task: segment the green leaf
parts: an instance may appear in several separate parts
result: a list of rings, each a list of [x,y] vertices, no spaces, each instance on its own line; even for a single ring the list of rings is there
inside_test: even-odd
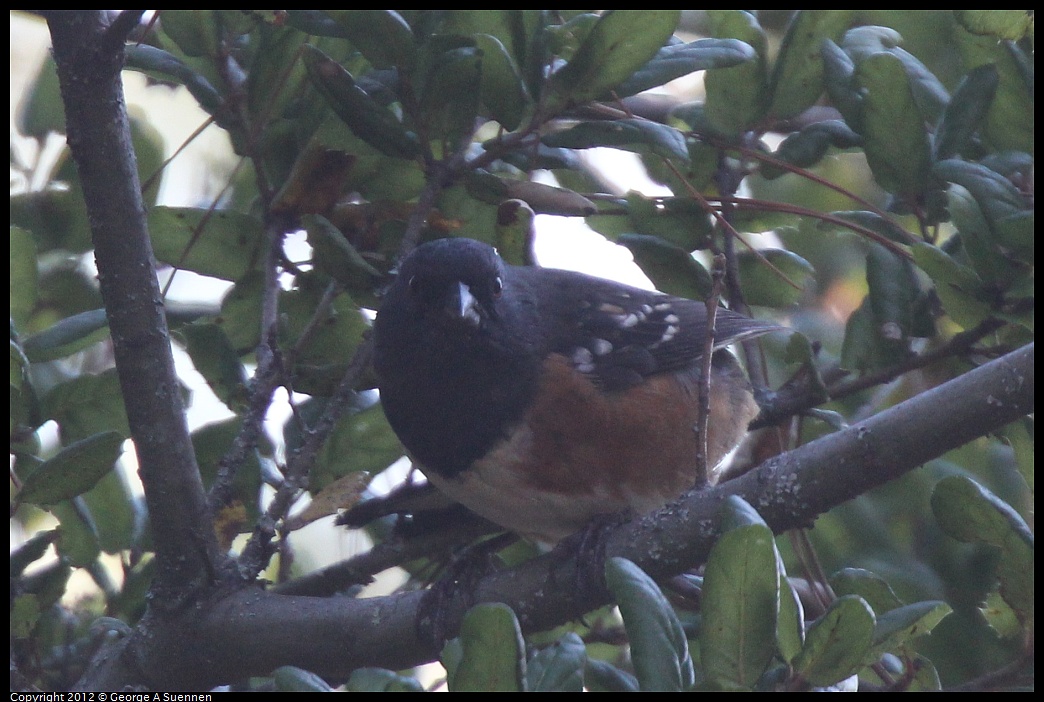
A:
[[[496,38],[519,67],[525,59],[531,34],[539,33],[536,18],[541,11],[471,9],[473,10],[453,10],[445,11],[440,18],[439,30],[444,33],[475,37],[485,34]]]
[[[961,155],[969,149],[974,135],[983,124],[995,97],[999,79],[996,67],[992,65],[984,65],[973,69],[963,77],[942,115],[936,131],[934,147],[936,160],[942,160]]]
[[[56,542],[59,537],[58,529],[51,529],[36,533],[18,547],[11,551],[9,558],[10,574],[11,579],[20,577],[28,566],[43,557],[50,546]]]
[[[670,158],[674,158],[686,163],[689,161],[689,152],[684,135],[678,130],[672,127],[642,119],[625,118],[620,120],[606,121],[583,122],[569,129],[542,137],[542,141],[546,146],[580,149],[608,146],[641,153],[648,152]]]
[[[27,322],[36,304],[38,296],[38,280],[37,253],[35,240],[30,232],[18,226],[10,226],[10,317],[15,325],[21,327]]]
[[[326,11],[340,26],[355,48],[376,68],[389,68],[396,67],[408,71],[412,68],[416,53],[414,36],[409,24],[396,10],[330,10]]]
[[[697,71],[732,67],[755,59],[757,55],[752,47],[737,39],[724,39],[706,38],[687,43],[670,44],[661,48],[652,59],[613,91],[619,97],[627,97],[664,84],[670,81]]]
[[[907,74],[912,96],[920,111],[922,118],[930,124],[937,124],[951,98],[948,91],[939,79],[916,57],[902,48],[896,47],[889,52],[900,60]]]
[[[497,37],[487,34],[478,34],[474,36],[477,48],[481,51],[481,91],[482,101],[489,110],[492,117],[509,131],[517,129],[520,125],[527,109],[532,102],[518,67],[504,46]]]
[[[955,475],[944,479],[937,484],[931,499],[932,509],[940,526],[952,537],[965,542],[990,544],[1001,549],[1001,558],[998,567],[1001,596],[1015,610],[1022,622],[1032,621],[1034,605],[1034,537],[1027,524],[1012,507],[982,486],[967,477]]]
[[[1016,613],[1001,596],[999,592],[994,591],[988,594],[984,603],[979,607],[979,611],[988,625],[999,636],[1003,638],[1010,638],[1021,637],[1025,630]]]
[[[357,85],[353,76],[339,64],[315,47],[306,44],[302,49],[305,66],[310,78],[338,117],[361,139],[385,155],[397,158],[412,159],[420,153],[420,147],[416,135],[408,131],[393,113],[378,103]]]
[[[25,339],[23,347],[29,360],[35,363],[63,358],[83,349],[108,337],[107,317],[104,308],[85,312],[65,318],[43,331]]]
[[[378,668],[360,668],[353,671],[347,684],[347,691],[356,692],[424,692],[424,686],[415,678],[400,675],[392,671]]]
[[[1028,417],[1010,424],[1002,431],[1001,436],[1012,449],[1019,472],[1025,481],[1031,492],[1034,490],[1035,456],[1035,441],[1033,432],[1034,422],[1032,418]]]
[[[855,76],[856,83],[863,89],[862,132],[867,160],[877,182],[887,191],[905,196],[920,195],[927,187],[931,165],[929,141],[923,118],[914,98],[906,71],[901,60],[892,54],[876,53],[857,64]]]
[[[43,141],[52,132],[64,134],[66,130],[64,118],[65,114],[61,99],[59,83],[54,59],[49,53],[44,60],[32,84],[26,91],[17,113],[16,120],[19,133]]]
[[[69,444],[102,432],[113,431],[127,437],[130,433],[121,391],[115,368],[96,375],[82,375],[53,387],[43,398],[41,411],[43,417],[55,420],[58,424],[63,443]]]
[[[253,351],[260,339],[261,302],[264,288],[264,274],[257,269],[248,273],[236,283],[226,294],[221,304],[221,313],[213,322],[223,329],[232,346],[241,354]]]
[[[724,533],[712,550],[706,564],[703,591],[703,620],[700,635],[700,649],[703,668],[715,683],[731,687],[751,688],[763,673],[775,652],[776,631],[780,592],[779,574],[772,532],[748,505],[738,498],[730,497],[727,521],[741,525]]]
[[[163,10],[160,26],[164,33],[188,56],[195,57],[216,56],[218,51],[217,23],[212,10]]]
[[[513,199],[504,201],[498,208],[495,235],[495,247],[503,260],[514,266],[534,265],[532,248],[535,236],[534,222],[536,214],[523,200]]]
[[[540,25],[533,42],[538,43],[545,62],[560,61],[559,66],[573,58],[600,18],[596,12],[578,12],[571,16],[554,17],[551,11],[540,11]],[[547,74],[546,63],[541,76],[541,83],[546,83]],[[532,80],[533,76],[529,73],[529,85],[531,90],[537,87]]]
[[[273,671],[272,675],[276,690],[294,692],[329,692],[333,689],[318,675],[309,671],[292,666],[282,666]]]
[[[805,619],[803,607],[799,596],[781,570],[780,606],[776,626],[776,641],[779,652],[785,662],[792,664],[804,645]]]
[[[973,269],[958,262],[940,248],[921,242],[914,245],[912,251],[916,265],[927,273],[934,283],[936,291],[944,309],[953,321],[966,330],[974,328],[992,314],[992,308],[978,297],[983,287],[982,282]]]
[[[874,612],[861,597],[847,594],[834,601],[826,613],[812,624],[807,633],[804,647],[793,663],[794,673],[814,686],[828,686],[850,677],[862,668],[870,652],[875,623]]]
[[[908,244],[915,240],[912,235],[892,219],[884,217],[874,212],[863,210],[832,211],[830,215],[875,232],[888,239],[897,243]],[[820,231],[838,230],[847,232],[851,231],[831,222],[822,221],[817,224]]]
[[[233,442],[242,430],[242,417],[234,416],[220,421],[213,421],[193,431],[191,437],[193,448],[203,481],[208,488],[213,485],[220,464],[232,446]],[[261,475],[262,471],[261,461],[272,454],[272,446],[263,434],[256,450],[249,452],[237,471],[233,485],[233,496],[244,506],[247,520],[256,519],[259,515],[259,494],[262,483]]]
[[[492,244],[495,233],[498,209],[503,202],[510,199],[519,199],[525,202],[535,211],[539,212],[538,208],[525,197],[512,198],[508,195],[509,187],[499,177],[479,172],[472,172],[466,176],[466,184],[456,185],[443,189],[437,200],[437,209],[449,221],[454,223],[454,235],[474,239]],[[564,194],[572,191],[559,190]],[[571,199],[568,193],[564,199]]]
[[[155,579],[156,567],[156,559],[142,559],[133,566],[124,570],[123,586],[116,604],[122,617],[129,620],[136,620],[147,608],[147,598],[151,586]],[[144,538],[136,543],[135,548],[143,551],[154,550],[151,540],[151,534],[144,528],[143,533]],[[118,626],[108,628],[118,630]]]
[[[759,526],[768,528],[766,523],[756,509],[742,498],[734,495],[729,495],[722,507],[722,517],[721,528],[725,531],[751,526]]]
[[[525,675],[524,644],[517,619],[510,608],[500,603],[478,604],[469,610],[461,624],[460,640],[463,655],[458,666],[447,681],[450,692],[522,692]]]
[[[54,457],[45,461],[24,480],[23,486],[17,497],[18,502],[44,505],[52,505],[79,495],[87,491],[111,470],[122,452],[123,436],[111,431],[94,435],[65,447]]]
[[[266,240],[261,222],[252,216],[229,210],[210,211],[206,209],[157,206],[151,209],[147,217],[156,259],[182,269],[227,280],[236,280],[257,266]]]
[[[822,42],[821,53],[823,58],[824,84],[831,103],[840,112],[848,126],[856,132],[861,132],[863,128],[862,112],[863,108],[863,94],[855,84],[855,63],[849,55],[833,41],[827,39]]]
[[[1030,209],[1024,197],[1009,179],[991,169],[979,164],[956,159],[949,159],[937,163],[933,170],[934,174],[943,180],[962,186],[972,195],[991,226],[998,220],[1025,212]]]
[[[237,115],[244,111],[247,124],[241,118],[228,125],[235,152],[244,156],[256,152],[255,137],[246,130],[248,124],[265,123],[264,152],[266,165],[281,160],[280,169],[293,161],[301,147],[299,134],[290,135],[290,131],[324,117],[321,95],[309,90],[306,70],[300,58],[300,52],[308,37],[288,27],[280,27],[273,23],[265,23],[248,39],[250,50],[245,85],[237,86]],[[268,178],[280,178],[281,174],[270,172]],[[338,48],[345,47],[346,42],[337,42]],[[292,118],[285,121],[278,118],[284,116]],[[222,118],[220,114],[215,116],[221,122]]]
[[[344,234],[322,215],[307,215],[300,220],[307,233],[308,241],[314,251],[313,260],[318,268],[332,277],[349,290],[359,290],[368,291],[381,279],[381,273],[365,260]]]
[[[102,477],[95,486],[81,496],[82,502],[91,515],[99,546],[104,553],[115,554],[135,548],[142,548],[141,536],[147,521],[145,505],[143,497],[133,495],[123,475],[116,469]]]
[[[869,295],[850,316],[846,324],[841,357],[841,366],[846,369],[863,372],[896,364],[903,356],[903,346],[883,337],[875,321]]]
[[[985,35],[1003,40],[1017,41],[1033,32],[1034,21],[1032,11],[1022,10],[954,10],[955,17],[960,24],[970,32]]]
[[[598,691],[613,692],[639,692],[639,687],[636,679],[630,673],[607,662],[598,659],[588,658],[585,668],[585,685],[588,690],[594,692]]]
[[[620,609],[631,647],[631,655],[640,688],[643,692],[688,690],[694,683],[694,671],[685,634],[674,611],[654,581],[632,562],[622,558],[615,557],[606,562],[606,583]]]
[[[980,164],[1010,179],[1024,177],[1032,171],[1034,164],[1034,158],[1032,154],[1021,152],[1008,151],[988,154],[979,161]]]
[[[814,281],[814,269],[810,263],[798,255],[784,249],[764,249],[758,251],[759,256],[747,251],[741,252],[737,257],[744,296],[747,303],[752,305],[784,308],[796,303],[803,297],[806,287]],[[765,263],[766,259],[778,272],[770,270]],[[780,277],[781,272],[785,278]]]
[[[788,364],[807,366],[815,357],[815,353],[811,341],[803,334],[799,332],[791,334],[781,359]]]
[[[13,194],[10,198],[10,224],[19,226],[32,232],[39,254],[59,249],[75,253],[90,251],[93,246],[87,219],[85,203],[81,194],[70,190],[45,190],[47,191]]]
[[[770,84],[772,98],[768,112],[774,118],[779,120],[788,119],[802,113],[816,102],[824,90],[822,45],[825,40],[838,41],[853,19],[854,10],[799,10],[789,24],[776,60]]]
[[[992,223],[992,229],[999,245],[1010,252],[1011,257],[1017,257],[1019,261],[1029,264],[1033,263],[1035,248],[1035,215],[1033,211],[1024,211],[1001,218]]]
[[[877,652],[875,657],[887,652],[892,652],[904,649],[917,637],[928,635],[939,623],[954,610],[947,603],[939,601],[924,601],[895,608],[878,615],[874,633],[874,646]]]
[[[807,168],[819,162],[826,154],[830,147],[844,149],[856,147],[862,144],[862,138],[845,123],[837,120],[828,120],[811,124],[788,136],[773,154],[774,157],[801,168]],[[790,172],[770,163],[766,163],[761,166],[760,173],[768,180]]]
[[[517,199],[523,201],[538,214],[548,214],[564,216],[587,216],[597,212],[597,206],[589,199],[571,190],[531,181],[503,178],[488,173],[472,171],[467,177],[466,183],[468,195],[483,202],[499,206],[504,200]],[[475,236],[480,239],[484,237]]]
[[[953,184],[947,189],[947,201],[952,220],[959,234],[961,244],[972,267],[984,282],[1004,286],[1012,281],[1012,263],[998,249],[992,233],[990,224],[979,203],[969,190],[961,185]],[[1003,205],[994,200],[993,208],[997,209]]]
[[[635,261],[659,291],[690,299],[703,300],[710,294],[712,287],[711,277],[704,267],[687,251],[656,236],[636,234],[625,234],[618,237],[617,242],[631,251]]]
[[[841,47],[856,63],[878,53],[887,53],[900,46],[903,36],[897,31],[888,27],[872,25],[854,27],[847,31],[842,38]]]
[[[305,33],[314,36],[342,38],[348,38],[344,27],[333,19],[328,12],[320,10],[285,10],[287,19],[286,25]]]
[[[339,420],[325,444],[311,472],[310,488],[317,491],[339,477],[350,473],[363,471],[376,474],[403,455],[402,446],[378,405],[374,405],[366,409],[348,414]]]
[[[742,41],[751,46],[757,54],[755,59],[733,67],[717,69],[708,72],[705,78],[706,97],[705,116],[714,129],[724,134],[733,135],[750,129],[765,115],[769,97],[766,55],[766,36],[755,17],[746,10],[712,10],[707,12],[712,23],[712,35],[718,38],[731,38]]]
[[[44,611],[61,600],[65,595],[69,580],[72,573],[72,565],[62,550],[62,539],[57,543],[59,559],[47,565],[43,565],[32,573],[22,577],[18,583],[22,592],[34,595]],[[69,506],[67,502],[56,507],[56,511],[63,506]]]
[[[584,684],[584,672],[587,661],[586,649],[582,640],[576,633],[570,632],[550,646],[540,651],[529,660],[526,673],[526,689],[531,692],[583,692]]]
[[[627,207],[630,224],[638,234],[653,236],[687,251],[703,248],[708,245],[712,227],[711,219],[705,208],[691,198],[675,197],[652,199],[632,191],[627,197]],[[707,286],[703,294],[704,298],[710,292],[710,276],[704,272]]]
[[[875,325],[881,338],[901,349],[912,334],[914,327],[914,304],[920,293],[919,285],[912,264],[908,260],[874,243],[868,249],[866,277],[869,289],[868,295]]]
[[[909,683],[906,688],[910,692],[941,692],[943,689],[938,672],[932,661],[921,655],[911,655],[908,667],[912,672]]]
[[[984,130],[989,145],[996,151],[1020,151],[1030,153],[1034,151],[1035,139],[1034,64],[1032,55],[1028,55],[1018,44],[996,40],[993,36],[972,34],[957,28],[953,34],[965,66],[969,69],[984,65],[995,65],[999,79],[995,97],[989,109]]]
[[[838,210],[830,213],[831,217],[842,219],[864,229],[868,229],[891,241],[898,243],[908,244],[918,240],[893,220],[867,210]],[[854,232],[859,236],[868,236],[852,228],[825,219],[815,222],[816,231],[840,233],[848,235]]]
[[[164,166],[164,140],[163,133],[152,123],[146,120],[143,115],[135,111],[130,114],[131,137],[136,159],[139,176],[144,185],[146,180],[161,172]],[[153,207],[156,203],[162,179],[158,176],[152,180],[147,189],[143,189],[142,196],[147,207]]]
[[[33,594],[12,594],[12,600],[10,606],[10,634],[12,641],[19,639],[28,639],[40,620],[41,608],[38,595]]]
[[[59,520],[60,538],[56,549],[64,562],[73,567],[86,567],[96,562],[100,554],[100,548],[96,531],[88,513],[78,510],[70,500],[55,505],[48,510]]]
[[[36,428],[45,421],[39,415],[39,404],[35,389],[29,374],[31,364],[13,338],[9,343],[9,369],[10,379],[9,424],[11,440],[10,453],[21,456],[34,456],[39,453],[40,445],[39,437],[35,433],[25,436],[27,429]]]
[[[672,35],[680,18],[680,10],[608,10],[599,17],[579,48],[567,64],[552,75],[546,90],[546,99],[549,111],[557,111],[569,105],[581,104],[599,98],[631,76],[654,57]]]
[[[224,98],[205,77],[168,52],[146,44],[131,44],[126,47],[126,68],[140,72],[165,81],[173,81],[184,86],[203,109],[209,114],[216,116],[221,115],[224,104]]]
[[[202,374],[208,385],[218,398],[233,411],[242,411],[246,409],[249,393],[247,386],[247,375],[238,355],[221,327],[210,323],[197,323],[184,326],[180,331],[188,343],[186,347],[195,368]]]
[[[903,605],[903,603],[894,592],[888,582],[871,571],[858,568],[844,568],[830,578],[830,584],[836,595],[857,595],[863,598],[875,612],[887,612]]]
[[[472,138],[481,95],[481,78],[482,54],[470,38],[452,37],[437,37],[438,41],[432,41],[425,45],[418,61],[418,71],[421,75],[416,89],[420,96],[419,120],[425,125],[426,133],[429,138],[449,139],[452,144]]]

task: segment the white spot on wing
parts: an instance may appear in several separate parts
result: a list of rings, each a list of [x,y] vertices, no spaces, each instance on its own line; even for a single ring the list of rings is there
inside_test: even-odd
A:
[[[629,314],[625,316],[617,316],[617,323],[621,328],[626,329],[636,326],[639,322],[639,317],[635,314]]]
[[[594,363],[594,357],[592,351],[584,347],[576,347],[572,353],[571,360],[577,370],[583,373],[589,373],[593,372],[595,368]]]

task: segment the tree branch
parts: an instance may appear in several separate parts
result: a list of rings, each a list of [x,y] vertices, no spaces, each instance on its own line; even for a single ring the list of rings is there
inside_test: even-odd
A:
[[[151,603],[175,608],[192,588],[209,582],[224,560],[218,548],[186,424],[148,232],[120,76],[124,58],[122,39],[115,42],[114,29],[126,27],[132,15],[123,14],[119,27],[107,24],[105,12],[85,11],[47,12],[67,124],[68,142],[78,169],[90,222],[101,291],[107,313],[117,369],[150,516],[158,566]]]
[[[755,506],[776,533],[811,524],[818,515],[978,437],[986,435],[1034,410],[1034,348],[1031,344],[859,423],[775,458],[743,476],[712,489],[693,493],[654,514],[618,526],[606,538],[606,556],[626,556],[660,580],[704,562],[717,536],[719,507],[729,495],[739,495]],[[430,661],[438,654],[433,645],[418,636],[416,623],[424,592],[416,592],[363,600],[278,595],[252,588],[215,597],[211,605],[201,605],[184,615],[180,623],[147,642],[142,661],[155,656],[155,664],[143,666],[159,678],[147,681],[157,687],[205,687],[247,675],[266,674],[279,665],[294,664],[331,677],[342,677],[354,668],[373,665],[399,669]],[[575,618],[610,601],[602,585],[594,584],[581,593],[574,587],[580,566],[575,542],[568,541],[552,553],[483,578],[472,591],[450,603],[449,622],[458,622],[469,602],[500,601],[513,607],[525,631],[541,631]],[[166,657],[174,641],[193,641],[190,660],[173,665]]]

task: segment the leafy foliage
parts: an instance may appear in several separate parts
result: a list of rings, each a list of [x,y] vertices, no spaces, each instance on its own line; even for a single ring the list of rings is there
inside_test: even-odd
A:
[[[380,472],[403,452],[378,408],[371,375],[353,368],[374,308],[399,255],[422,239],[463,235],[493,243],[520,262],[529,259],[536,213],[575,216],[626,249],[660,290],[693,297],[722,296],[733,307],[785,319],[795,332],[789,344],[765,342],[762,361],[746,359],[756,382],[805,392],[804,410],[830,410],[787,423],[793,441],[804,443],[837,427],[835,419],[873,413],[1033,339],[1033,20],[1025,11],[826,11],[750,11],[354,10],[211,11],[166,10],[127,47],[126,71],[146,74],[154,92],[181,86],[231,146],[220,193],[197,194],[194,206],[160,205],[162,114],[134,118],[133,134],[156,258],[168,273],[225,281],[223,300],[209,308],[167,305],[175,340],[231,419],[195,430],[194,445],[216,509],[215,525],[247,574],[284,581],[306,576],[289,568],[299,542],[289,510],[303,484],[330,513],[360,499],[364,472]],[[702,603],[671,599],[630,561],[611,560],[605,576],[623,619],[603,611],[591,624],[525,641],[514,613],[503,605],[478,605],[443,652],[450,690],[617,690],[879,688],[917,691],[975,679],[1014,661],[1001,685],[1017,687],[1033,641],[1033,536],[1022,514],[1032,514],[1033,424],[1029,418],[823,516],[808,537],[776,538],[750,505],[732,498],[723,506],[724,531],[696,582]],[[11,454],[14,521],[31,536],[12,552],[12,663],[42,689],[68,689],[85,666],[92,638],[139,621],[154,566],[150,528],[141,500],[114,466],[129,434],[96,282],[84,256],[92,247],[79,176],[66,157],[39,159],[49,135],[65,131],[53,66],[48,58],[20,105],[11,166]],[[629,152],[663,194],[613,192],[585,157],[591,148]],[[285,497],[280,552],[254,535],[255,551],[242,545],[261,517],[263,487]],[[273,446],[257,436],[277,385],[304,394]],[[351,674],[349,690],[420,690],[413,675],[367,667]],[[286,665],[264,683],[285,690],[329,689],[316,674]],[[62,595],[77,568],[94,578],[98,594],[74,605]],[[437,559],[425,551],[400,564],[420,579]],[[293,460],[317,433],[326,440],[312,465]],[[666,108],[645,94],[674,80]],[[112,554],[122,570],[119,585],[108,575],[102,554]],[[557,185],[532,182],[539,170],[553,176]],[[348,371],[348,402],[335,389]],[[308,251],[289,243],[305,231]],[[705,99],[687,85],[700,76]],[[370,536],[393,538],[378,524]],[[703,37],[682,42],[678,30]]]

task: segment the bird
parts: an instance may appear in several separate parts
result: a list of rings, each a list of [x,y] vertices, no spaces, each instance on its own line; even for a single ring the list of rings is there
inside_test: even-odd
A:
[[[706,304],[572,271],[506,264],[491,245],[468,238],[442,238],[419,245],[402,260],[374,320],[374,362],[381,405],[389,423],[416,466],[439,491],[496,525],[536,542],[554,545],[599,517],[622,513],[644,515],[675,499],[696,482],[701,361],[708,334]],[[738,444],[759,408],[736,357],[725,346],[782,328],[721,308],[716,311],[707,432],[707,467],[714,467]]]

